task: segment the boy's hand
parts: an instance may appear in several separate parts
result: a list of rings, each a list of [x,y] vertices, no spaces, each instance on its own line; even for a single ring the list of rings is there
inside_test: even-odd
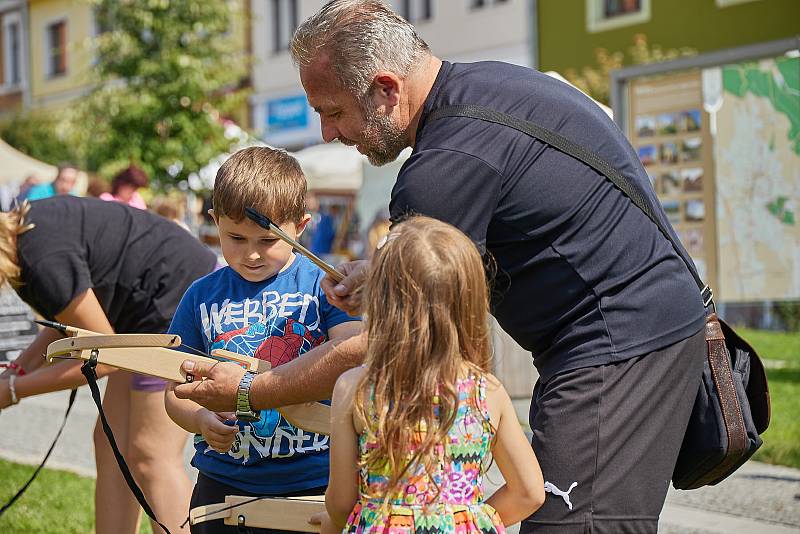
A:
[[[244,368],[237,364],[229,362],[221,362],[212,364],[198,363],[188,360],[183,362],[182,369],[195,377],[193,382],[175,386],[174,393],[178,399],[189,399],[212,411],[224,412],[234,410],[236,406],[236,398],[239,384],[245,372]]]
[[[235,440],[235,436],[239,429],[236,424],[228,425],[225,421],[234,421],[235,417],[233,413],[217,413],[204,409],[199,409],[196,413],[196,426],[199,428],[204,440],[216,451],[220,453],[225,453],[229,451]]]
[[[357,260],[339,265],[337,269],[345,275],[345,278],[338,284],[327,276],[322,279],[321,286],[327,298],[328,302],[352,316],[357,316],[361,314],[361,288],[365,280],[370,261],[364,260]]]

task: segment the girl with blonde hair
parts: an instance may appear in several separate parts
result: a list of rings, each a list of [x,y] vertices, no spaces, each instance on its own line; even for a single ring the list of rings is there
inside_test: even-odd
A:
[[[373,532],[504,532],[504,526],[519,522],[540,507],[544,500],[543,478],[536,457],[522,431],[508,394],[489,370],[491,348],[488,327],[488,292],[481,256],[470,239],[451,225],[425,217],[416,217],[394,227],[375,255],[368,278],[364,312],[368,336],[366,363],[341,375],[333,393],[330,478],[326,499],[327,515],[320,516],[323,532],[347,531],[359,534]],[[484,500],[482,480],[491,453],[506,481],[490,498]]]

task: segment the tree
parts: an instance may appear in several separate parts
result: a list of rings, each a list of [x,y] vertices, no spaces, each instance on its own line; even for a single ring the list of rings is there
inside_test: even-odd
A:
[[[102,32],[96,39],[98,87],[85,102],[82,110],[78,144],[82,147],[87,168],[106,174],[134,160],[150,174],[156,187],[183,185],[190,174],[197,171],[214,157],[230,148],[232,141],[226,137],[222,119],[245,101],[244,81],[247,66],[244,52],[236,49],[231,30],[231,24],[240,3],[228,1],[164,0],[94,0],[99,27]]]
[[[659,45],[649,45],[646,36],[642,34],[636,34],[633,40],[634,44],[628,50],[628,58],[625,53],[619,51],[611,53],[605,48],[594,49],[596,65],[583,67],[579,73],[574,69],[567,69],[564,74],[565,78],[571,83],[595,99],[605,104],[609,104],[610,76],[611,71],[622,67],[627,64],[647,64],[672,60],[680,57],[696,55],[697,51],[687,47],[663,50]]]
[[[75,148],[70,139],[71,130],[70,123],[63,114],[58,112],[40,113],[18,113],[0,125],[0,138],[18,150],[36,159],[56,166],[65,162],[76,164],[81,164],[79,153]]]

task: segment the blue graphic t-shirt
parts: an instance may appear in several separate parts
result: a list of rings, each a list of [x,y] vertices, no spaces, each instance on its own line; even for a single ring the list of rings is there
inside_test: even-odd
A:
[[[196,281],[184,295],[173,318],[169,333],[180,335],[184,344],[209,352],[214,349],[223,349],[269,361],[275,367],[291,360],[326,341],[329,328],[354,319],[328,303],[319,285],[324,273],[303,256],[296,255],[293,263],[284,271],[262,282],[248,282],[228,266]],[[237,422],[239,430],[232,449],[223,455],[215,451],[199,435],[195,436],[195,455],[191,464],[206,476],[247,492],[278,495],[327,485],[329,437],[304,431],[291,425],[275,410],[262,410],[259,421],[252,423]]]

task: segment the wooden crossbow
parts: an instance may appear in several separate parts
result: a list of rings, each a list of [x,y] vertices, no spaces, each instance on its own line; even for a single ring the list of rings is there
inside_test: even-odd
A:
[[[189,521],[192,526],[207,521],[222,519],[224,524],[241,527],[265,528],[301,532],[320,532],[320,526],[307,523],[312,515],[325,511],[324,496],[282,497],[256,497],[234,496],[226,496],[224,503],[214,504],[196,507],[190,511]]]
[[[181,369],[181,364],[186,360],[213,365],[222,361],[235,362],[251,372],[261,373],[270,369],[270,362],[220,349],[213,350],[210,355],[191,354],[172,349],[182,346],[180,336],[168,334],[122,334],[106,335],[70,326],[41,321],[45,325],[57,328],[69,337],[52,342],[47,348],[46,359],[51,362],[55,359],[78,359],[95,362],[135,373],[148,375],[179,383],[193,382],[194,377]],[[330,406],[317,402],[312,402],[281,407],[277,409],[286,420],[297,428],[319,434],[330,435]]]

